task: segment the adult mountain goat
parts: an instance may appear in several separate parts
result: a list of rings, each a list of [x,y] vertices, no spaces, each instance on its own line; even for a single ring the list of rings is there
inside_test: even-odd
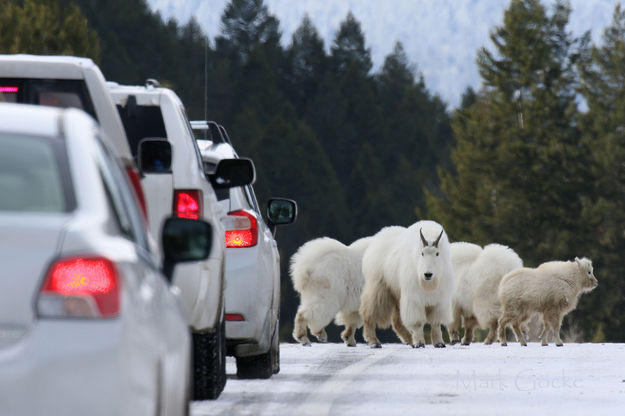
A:
[[[360,313],[364,323],[364,338],[371,347],[381,347],[375,331],[376,326],[387,327],[392,323],[395,331],[404,343],[409,343],[416,348],[425,346],[423,327],[426,323],[430,323],[432,328],[432,342],[435,347],[444,347],[441,329],[441,324],[449,324],[452,319],[452,299],[454,284],[449,242],[442,226],[434,221],[420,221],[407,228],[395,226],[384,228],[374,236],[363,256],[363,273],[365,280],[361,301]]]
[[[544,263],[536,268],[523,268],[512,271],[504,276],[499,286],[498,294],[502,307],[502,311],[498,325],[498,335],[502,346],[506,346],[505,329],[507,325],[511,325],[521,345],[526,346],[526,342],[521,333],[521,325],[529,320],[533,313],[543,313],[544,328],[541,336],[542,346],[548,345],[550,331],[554,333],[556,346],[562,346],[563,343],[559,335],[563,317],[577,306],[580,295],[594,289],[599,284],[593,273],[592,261],[586,258],[580,259],[576,257],[574,261],[553,261]]]
[[[472,340],[473,331],[476,326],[482,329],[489,329],[488,335],[484,341],[485,344],[490,344],[495,340],[501,309],[498,297],[498,289],[500,282],[504,275],[511,271],[522,267],[523,263],[518,254],[508,247],[500,244],[490,244],[483,248],[471,243],[457,242],[451,244],[451,255],[456,281],[456,287],[453,299],[453,307],[454,321],[449,329],[453,344],[458,341],[461,321],[464,320],[465,333],[462,341],[462,345],[469,345]]]
[[[300,294],[301,302],[295,318],[293,336],[296,340],[304,345],[311,345],[307,335],[307,326],[320,342],[327,342],[326,327],[334,316],[336,325],[344,325],[345,329],[340,336],[348,346],[356,346],[354,335],[356,329],[362,326],[362,321],[358,312],[364,280],[362,274],[362,256],[372,237],[362,238],[347,246],[336,240],[325,237],[309,241],[300,247],[291,258],[290,273],[295,290]]]

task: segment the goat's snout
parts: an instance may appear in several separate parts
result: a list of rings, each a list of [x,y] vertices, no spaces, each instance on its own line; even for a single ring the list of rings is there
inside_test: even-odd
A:
[[[425,280],[429,280],[428,281],[432,279],[433,274],[429,272],[425,272],[427,273],[424,273]]]

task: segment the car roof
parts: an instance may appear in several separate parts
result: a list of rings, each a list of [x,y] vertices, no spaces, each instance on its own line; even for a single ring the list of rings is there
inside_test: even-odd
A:
[[[19,54],[14,55],[0,55],[0,71],[3,77],[30,78],[80,79],[84,79],[83,70],[86,68],[95,68],[94,62],[89,58],[69,56],[50,56]]]
[[[175,92],[168,88],[162,87],[135,85],[121,85],[114,82],[107,82],[107,85],[112,96],[116,104],[125,104],[124,100],[119,98],[133,95],[136,97],[138,105],[156,106],[160,104],[159,100],[162,95],[172,100],[177,104],[182,105],[182,102]]]
[[[5,132],[40,136],[55,137],[60,135],[60,118],[64,110],[60,108],[26,104],[0,103],[0,131]]]
[[[210,140],[203,140],[199,139],[201,140],[196,140],[199,149],[203,160],[210,161],[215,163],[221,160],[225,159],[238,158],[237,153],[231,145],[227,143],[219,143],[215,144]]]

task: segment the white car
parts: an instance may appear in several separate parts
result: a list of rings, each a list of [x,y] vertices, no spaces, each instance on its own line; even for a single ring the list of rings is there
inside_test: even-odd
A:
[[[180,289],[183,303],[188,310],[192,332],[194,363],[193,367],[194,395],[195,400],[213,399],[219,396],[226,382],[226,359],[224,310],[225,232],[220,220],[227,214],[218,204],[213,187],[223,188],[253,181],[254,175],[252,162],[242,168],[248,173],[243,179],[235,172],[237,165],[246,165],[240,161],[227,161],[221,165],[221,172],[216,176],[207,177],[204,172],[200,155],[182,103],[172,90],[160,87],[156,81],[149,79],[145,86],[124,86],[109,82],[110,91],[126,130],[131,152],[137,157],[142,176],[142,185],[146,197],[150,229],[156,233],[165,218],[173,214],[181,217],[207,219],[213,226],[213,249],[208,260],[182,265],[175,270],[173,283]],[[158,158],[153,159],[160,163],[145,163],[146,156],[158,155],[171,161],[167,164]],[[227,167],[235,169],[226,173]]]
[[[161,273],[156,254],[150,251],[141,213],[119,162],[102,140],[103,134],[93,119],[81,111],[0,103],[0,266],[0,415],[179,415],[188,413],[190,386],[190,339],[183,311],[176,296]],[[175,218],[167,222],[163,242],[169,271],[176,261],[193,260],[207,256],[211,237],[208,224]],[[204,225],[200,234],[192,229],[194,224]],[[180,243],[193,239],[192,248]]]
[[[124,167],[139,201],[143,214],[146,214],[145,202],[139,179],[139,173],[133,160],[123,127],[106,85],[106,81],[99,68],[91,59],[67,56],[11,55],[0,55],[0,102],[9,102],[51,106],[66,108],[78,108],[90,114],[100,125],[106,134],[106,138]]]
[[[266,223],[251,184],[250,184],[232,188],[227,192],[218,193],[220,203],[228,212],[228,218],[224,221],[226,230],[226,336],[228,353],[236,358],[237,376],[241,378],[268,378],[279,371],[280,262],[279,251],[274,237],[276,226],[294,223],[297,213],[297,205],[293,200],[282,198],[270,198],[265,209]],[[238,157],[223,127],[213,122],[193,122],[197,130],[204,130],[205,139],[197,139],[202,156],[205,170],[209,174],[213,173],[224,159],[229,160]]]

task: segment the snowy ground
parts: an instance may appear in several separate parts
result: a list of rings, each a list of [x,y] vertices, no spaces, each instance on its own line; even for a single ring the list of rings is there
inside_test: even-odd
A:
[[[268,380],[237,380],[234,360],[228,359],[228,378],[226,388],[218,400],[192,403],[192,415],[341,415],[376,416],[409,415],[424,412],[441,415],[487,415],[492,414],[515,415],[542,414],[546,410],[558,414],[591,416],[625,414],[625,344],[566,344],[561,348],[530,343],[526,349],[510,341],[509,346],[474,344],[468,347],[448,346],[444,349],[434,349],[430,344],[424,349],[414,349],[400,344],[385,344],[382,349],[371,349],[362,343],[352,349],[340,344],[315,344],[308,348],[293,344],[281,344],[281,372]]]

